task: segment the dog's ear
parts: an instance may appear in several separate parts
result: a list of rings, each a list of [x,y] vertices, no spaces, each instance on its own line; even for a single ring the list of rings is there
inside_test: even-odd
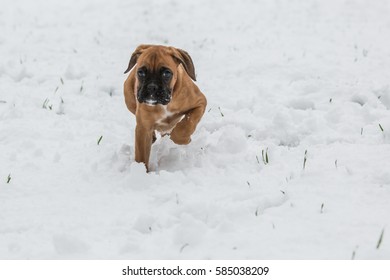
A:
[[[137,47],[131,56],[128,66],[128,67],[124,73],[125,74],[129,72],[134,66],[136,64],[139,57],[142,53],[145,50],[150,47],[152,46],[150,45],[141,45]]]
[[[184,65],[183,66],[185,69],[188,75],[195,81],[196,81],[195,67],[194,66],[192,59],[189,54],[185,51],[181,49],[176,48],[172,48],[173,50],[173,58],[177,60],[179,64],[180,63]]]

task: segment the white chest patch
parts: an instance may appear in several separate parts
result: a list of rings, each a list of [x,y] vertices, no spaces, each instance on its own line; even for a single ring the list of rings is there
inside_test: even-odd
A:
[[[164,111],[161,117],[161,118],[156,121],[159,124],[163,124],[163,121],[167,118],[175,114],[167,109],[167,105],[160,105],[162,106]]]

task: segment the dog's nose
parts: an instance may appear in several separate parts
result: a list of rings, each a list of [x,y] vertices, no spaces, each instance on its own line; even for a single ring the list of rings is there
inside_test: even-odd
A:
[[[158,87],[155,83],[152,83],[148,85],[147,88],[150,93],[155,93],[157,91]]]

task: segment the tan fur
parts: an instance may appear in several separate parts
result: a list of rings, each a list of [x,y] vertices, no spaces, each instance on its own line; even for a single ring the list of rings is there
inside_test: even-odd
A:
[[[170,133],[170,138],[177,144],[188,144],[191,140],[191,136],[194,132],[197,125],[204,113],[207,102],[205,97],[190,77],[190,74],[195,80],[195,71],[190,56],[184,51],[171,47],[147,45],[141,45],[135,50],[130,61],[128,71],[133,68],[124,84],[124,93],[126,106],[136,117],[135,142],[135,158],[136,162],[144,162],[148,171],[148,167],[151,147],[153,140],[154,131],[158,131],[163,135]],[[154,106],[150,106],[144,103],[139,103],[136,97],[138,84],[137,75],[137,69],[143,66],[153,69],[158,69],[162,66],[167,67],[173,71],[173,76],[171,81],[172,95],[171,101],[165,106],[159,104]]]

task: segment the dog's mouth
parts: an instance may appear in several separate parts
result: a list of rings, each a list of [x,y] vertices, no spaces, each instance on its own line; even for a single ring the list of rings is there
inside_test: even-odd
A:
[[[166,96],[147,96],[146,98],[141,95],[140,94],[137,98],[139,103],[145,103],[146,105],[153,106],[160,104],[163,105],[167,105],[171,100],[171,99],[170,95],[163,94]]]
[[[146,99],[148,100],[144,100],[143,103],[147,104],[145,105],[153,106],[158,104],[159,102],[156,100]]]

